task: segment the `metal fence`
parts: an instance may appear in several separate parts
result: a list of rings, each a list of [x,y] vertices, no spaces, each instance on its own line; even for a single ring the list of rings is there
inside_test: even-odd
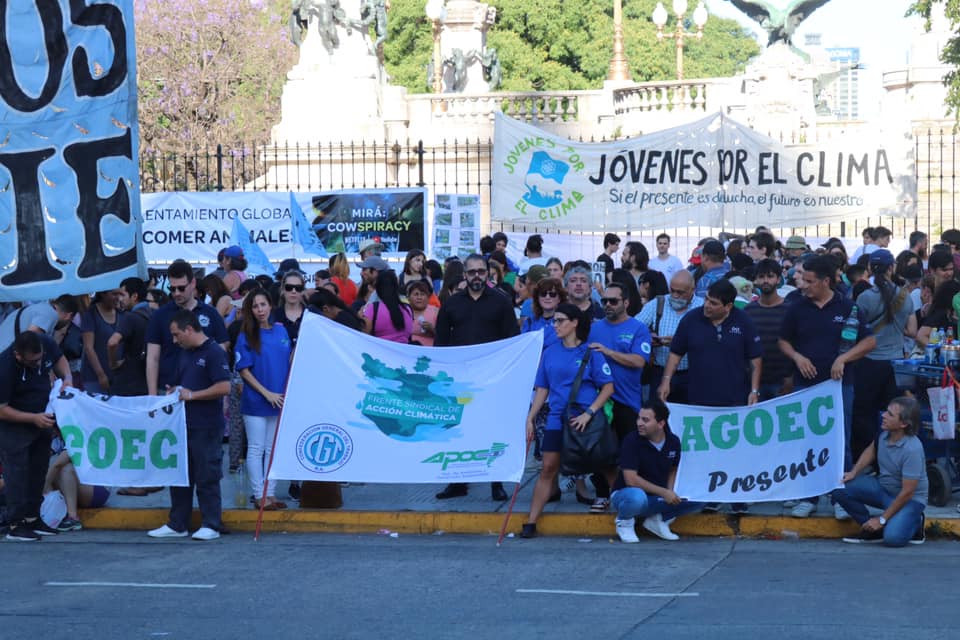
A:
[[[148,152],[141,155],[141,187],[144,192],[167,191],[317,191],[337,189],[426,186],[436,193],[478,193],[485,208],[489,211],[492,183],[492,140],[447,140],[435,145],[417,141],[329,143],[286,146],[272,144],[223,146],[189,153]],[[913,219],[871,217],[828,224],[779,230],[784,235],[796,233],[811,237],[857,237],[862,227],[882,225],[894,230],[894,238],[904,238],[915,230],[925,231],[935,240],[944,229],[960,227],[957,217],[957,183],[956,164],[959,139],[951,128],[921,130],[914,133],[918,202],[917,217]],[[717,229],[673,229],[685,235],[711,235]],[[524,233],[547,232],[551,229],[528,226],[502,229]],[[747,231],[742,229],[721,229],[736,233]],[[489,223],[483,232],[491,231]]]

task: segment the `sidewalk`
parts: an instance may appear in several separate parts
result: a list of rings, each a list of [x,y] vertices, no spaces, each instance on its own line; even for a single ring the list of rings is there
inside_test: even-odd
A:
[[[290,505],[288,510],[264,512],[263,531],[363,533],[388,531],[403,534],[438,534],[443,533],[498,534],[510,502],[492,502],[488,484],[471,484],[468,496],[440,501],[433,496],[445,485],[350,483],[342,487],[344,507],[336,510],[299,509],[296,501],[287,499],[288,482],[280,481],[277,488],[277,497]],[[728,506],[719,514],[694,514],[677,519],[671,529],[683,536],[733,536],[780,538],[837,538],[857,533],[856,523],[835,521],[828,499],[821,499],[817,512],[808,519],[792,518],[779,502],[751,504],[749,515],[731,515]],[[148,530],[165,523],[170,494],[165,490],[145,497],[111,495],[106,508],[80,511],[85,529]],[[540,534],[582,537],[615,537],[613,514],[590,514],[588,506],[578,503],[572,488],[559,502],[548,504],[537,525]],[[248,501],[241,509],[235,506],[238,489],[235,476],[225,469],[221,486],[224,508],[224,523],[230,530],[253,531],[258,513]],[[537,464],[531,457],[527,465],[507,531],[516,534],[526,520],[538,469]],[[960,535],[960,517],[954,501],[946,507],[927,507],[927,530],[929,536]],[[509,494],[515,485],[508,483],[504,486]],[[195,525],[199,527],[199,512],[195,512]]]

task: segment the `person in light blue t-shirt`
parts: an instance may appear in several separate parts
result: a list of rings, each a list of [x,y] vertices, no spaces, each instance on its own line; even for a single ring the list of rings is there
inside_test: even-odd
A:
[[[535,487],[528,520],[520,535],[526,538],[536,537],[536,522],[553,490],[560,465],[560,454],[563,444],[564,415],[581,364],[587,359],[579,389],[570,409],[570,428],[583,430],[596,412],[602,411],[605,403],[613,393],[613,379],[610,368],[602,354],[589,348],[586,343],[590,328],[590,317],[573,304],[563,303],[557,307],[553,320],[558,342],[544,352],[536,377],[534,399],[527,418],[527,433],[528,441],[534,437],[535,419],[542,406],[548,401],[550,407],[542,445],[543,466]],[[611,484],[615,478],[616,467],[612,466],[601,470]]]
[[[248,443],[247,464],[250,486],[258,506],[268,510],[282,509],[287,505],[275,499],[275,481],[267,482],[266,497],[261,504],[265,471],[269,460],[290,367],[292,344],[288,333],[283,324],[271,322],[271,306],[269,295],[264,291],[260,290],[249,294],[244,300],[242,330],[238,337],[236,349],[236,368],[244,382],[241,398],[241,409]]]

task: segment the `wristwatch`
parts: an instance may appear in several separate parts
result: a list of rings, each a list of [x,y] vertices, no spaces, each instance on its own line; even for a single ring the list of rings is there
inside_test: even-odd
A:
[[[588,407],[585,409],[585,413],[586,413],[591,417],[595,416],[595,412],[592,408]]]
[[[881,515],[881,516],[878,517],[878,522],[879,522],[881,526],[885,526],[887,523],[887,519]]]
[[[750,393],[752,395],[754,394],[759,395],[759,390],[757,389],[752,389]]]

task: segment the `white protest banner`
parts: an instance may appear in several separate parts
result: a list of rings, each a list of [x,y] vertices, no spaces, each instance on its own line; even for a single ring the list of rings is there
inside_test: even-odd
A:
[[[909,136],[881,135],[876,132],[840,136],[821,143],[788,148],[719,113],[682,126],[634,138],[603,143],[580,143],[556,136],[498,113],[495,124],[491,218],[494,223],[542,226],[557,230],[589,230],[662,229],[697,225],[719,228],[753,228],[758,225],[809,226],[859,216],[887,216],[910,217],[916,216],[917,185],[914,175],[914,148]]]
[[[124,277],[145,276],[140,239],[140,216],[136,60],[133,0],[46,0],[42,2],[20,1],[0,4],[0,106],[3,122],[0,141],[0,227],[4,233],[0,248],[0,301],[52,299],[62,294],[81,294],[115,288]]]
[[[844,445],[844,422],[841,384],[837,381],[828,381],[809,388],[751,406],[737,407],[709,407],[669,404],[671,429],[680,437],[682,452],[675,487],[676,494],[689,500],[711,502],[753,502],[797,499],[825,494],[840,486],[843,473]]]
[[[178,258],[194,263],[214,261],[218,249],[240,242],[233,237],[234,220],[238,218],[250,234],[250,241],[256,243],[271,261],[277,262],[292,257],[319,259],[293,243],[291,235],[291,192],[164,192],[142,194],[143,222],[142,238],[146,259],[151,262],[169,263]],[[394,189],[385,188],[293,193],[294,197],[329,254],[341,252],[356,254],[364,240],[373,239],[385,246],[385,255],[402,256],[411,249],[424,249],[425,232],[426,190],[422,188]]]
[[[387,341],[355,331],[309,312],[303,318],[279,426],[269,478],[276,479],[319,480],[396,483],[520,481],[525,463],[525,421],[542,343],[542,332],[535,332],[492,343],[472,346],[430,348]]]
[[[178,395],[130,397],[95,395],[68,388],[62,391],[58,380],[51,394],[51,405],[68,451],[82,484],[130,487],[189,486],[185,410],[184,403],[176,399]]]

